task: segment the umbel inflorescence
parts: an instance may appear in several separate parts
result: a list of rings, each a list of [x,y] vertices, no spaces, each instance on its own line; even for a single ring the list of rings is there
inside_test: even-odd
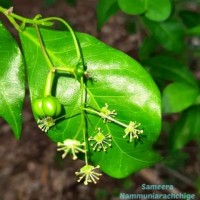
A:
[[[80,153],[87,154],[88,152],[87,145],[88,143],[92,150],[98,152],[103,151],[105,152],[109,150],[112,146],[112,133],[104,133],[101,127],[99,127],[94,131],[93,136],[88,137],[86,141],[84,142],[80,142],[79,140],[71,139],[67,139],[62,142],[58,142],[57,144],[58,148],[57,150],[59,151],[63,151],[62,158],[65,158],[68,153],[71,153],[74,160],[78,158],[77,154]],[[100,111],[95,110],[86,108],[87,112],[89,112],[95,114],[100,117],[101,117],[104,123],[115,123],[123,127],[124,131],[122,131],[122,138],[128,138],[128,141],[131,142],[139,138],[139,135],[143,133],[143,130],[140,130],[139,128],[141,124],[136,122],[132,122],[132,121],[127,125],[120,122],[112,117],[117,115],[116,111],[112,111],[108,110],[108,104],[104,104],[106,105],[100,109]],[[98,164],[97,166],[89,165],[86,161],[86,164],[79,170],[81,171],[74,173],[79,177],[78,182],[85,180],[82,182],[86,185],[88,185],[88,183],[92,183],[96,184],[102,174],[101,174],[95,171],[101,167]]]

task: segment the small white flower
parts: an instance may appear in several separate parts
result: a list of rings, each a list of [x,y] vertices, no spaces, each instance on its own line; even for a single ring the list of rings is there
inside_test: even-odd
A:
[[[51,127],[55,125],[55,122],[53,118],[51,117],[43,117],[45,118],[38,119],[37,124],[38,122],[38,126],[42,131],[47,132],[48,132],[48,131]]]
[[[107,103],[105,103],[105,106],[101,108],[100,113],[101,118],[102,118],[104,123],[109,122],[111,121],[107,118],[110,117],[115,117],[117,114],[115,110],[112,110],[112,111],[107,108],[109,107]]]
[[[96,150],[98,151],[102,151],[100,150],[106,151],[108,147],[111,147],[112,136],[109,134],[104,135],[102,132],[101,128],[98,128],[98,130],[97,134],[93,137],[92,136],[88,139],[91,143],[91,147],[92,146],[94,151]]]
[[[98,165],[95,167],[91,165],[86,165],[82,167],[79,172],[75,172],[76,175],[79,176],[80,176],[78,180],[79,183],[84,177],[85,181],[84,179],[84,185],[88,185],[88,183],[92,183],[92,181],[95,185],[99,179],[99,176],[103,175],[94,171],[94,170],[100,168],[100,166]]]
[[[143,130],[136,129],[142,124],[136,122],[132,122],[132,120],[127,127],[125,129],[125,135],[122,137],[124,138],[128,136],[131,138],[129,140],[131,143],[134,138],[138,139],[139,137],[138,135],[143,133]]]
[[[81,143],[81,142],[77,140],[67,139],[65,141],[61,143],[62,142],[58,142],[57,145],[59,148],[56,150],[60,151],[64,151],[63,155],[62,153],[62,158],[65,158],[68,153],[71,152],[73,156],[73,160],[77,159],[77,158],[76,154],[80,152],[85,153],[85,150],[83,149],[81,149],[81,147],[85,147],[85,143]]]

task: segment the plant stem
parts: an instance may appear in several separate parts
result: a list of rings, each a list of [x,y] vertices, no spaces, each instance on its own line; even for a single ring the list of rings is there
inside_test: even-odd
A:
[[[75,33],[67,22],[61,18],[55,17],[49,17],[47,18],[46,18],[38,20],[38,22],[53,21],[51,20],[55,21],[55,20],[60,22],[64,24],[68,29],[71,34],[71,36],[72,36],[76,51],[77,55],[77,63],[79,63],[81,59],[81,54],[80,49],[77,38],[75,34]]]
[[[8,10],[10,9],[5,9],[0,6],[0,12],[4,14],[8,19],[13,26],[14,26],[17,31],[20,31],[20,27],[15,20],[11,15],[12,13],[12,9]]]
[[[87,137],[86,126],[85,111],[85,93],[84,80],[82,76],[81,78],[80,84],[81,88],[81,108],[82,106],[81,113],[81,121],[83,124],[83,136],[85,144],[85,162],[87,166],[88,164],[88,146]]]
[[[62,73],[62,72],[70,74],[74,74],[75,72],[74,73],[75,69],[74,68],[64,67],[54,67],[54,69],[58,72]]]
[[[44,97],[51,95],[51,92],[52,88],[55,75],[55,70],[50,70],[47,76],[45,87],[44,92]]]
[[[40,19],[35,18],[33,19],[26,18],[13,13],[14,12],[9,12],[9,9],[6,9],[0,6],[0,12],[4,14],[14,26],[17,30],[18,31],[20,31],[20,26],[16,23],[14,19],[18,20],[25,24],[39,25],[50,25],[49,22],[52,21],[58,21],[64,24],[68,29],[71,35],[72,36],[76,51],[77,57],[77,63],[78,63],[82,60],[81,53],[77,38],[74,32],[70,26],[66,21],[61,18],[55,17],[51,17]],[[46,23],[47,21],[47,24]]]
[[[53,64],[48,54],[47,53],[47,52],[44,46],[40,32],[37,24],[34,24],[35,29],[38,37],[42,52],[47,63],[50,69],[54,68],[53,67]]]
[[[99,116],[103,118],[105,118],[112,122],[114,122],[114,123],[119,125],[125,128],[127,128],[127,125],[115,119],[100,112],[92,109],[84,108],[83,107],[84,110],[92,114],[98,115]]]
[[[18,20],[25,23],[33,24],[35,22],[31,19],[25,18],[13,13],[14,12],[9,12],[11,13],[7,12],[10,10],[8,9],[6,9],[0,6],[0,12],[3,13],[7,18],[9,16]]]

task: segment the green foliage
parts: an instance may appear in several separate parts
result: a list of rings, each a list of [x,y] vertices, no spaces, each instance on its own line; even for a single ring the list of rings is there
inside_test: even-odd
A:
[[[162,98],[163,112],[166,113],[171,113],[178,112],[182,111],[192,105],[193,105],[199,93],[199,91],[198,87],[194,87],[194,86],[185,82],[175,82],[170,84],[164,89]]]
[[[179,53],[183,50],[184,44],[183,36],[184,34],[184,30],[180,22],[175,20],[169,20],[164,22],[160,22],[158,23],[148,20],[144,18],[144,22],[147,27],[150,31],[153,37],[156,39],[158,43],[168,50],[178,53]]]
[[[144,13],[146,11],[147,7],[146,2],[148,1],[142,0],[137,0],[134,2],[131,0],[118,0],[118,3],[121,10],[127,14],[131,14],[136,15]]]
[[[180,112],[192,105],[194,104],[196,99],[199,94],[199,89],[198,84],[196,79],[187,66],[173,58],[174,57],[166,56],[155,56],[145,60],[143,63],[149,70],[155,79],[160,83],[162,82],[161,86],[162,86],[166,87],[163,89],[162,101],[163,111],[165,113],[169,113]],[[172,81],[173,83],[165,85],[167,81]]]
[[[10,34],[3,25],[4,24],[0,23],[0,41],[1,39],[0,48],[0,68],[1,72],[0,79],[0,116],[4,118],[8,123],[11,127],[17,139],[21,136],[22,122],[22,108],[25,92],[25,85],[24,68],[23,59],[20,51],[17,44]]]
[[[87,114],[88,132],[88,137],[95,136],[95,130],[100,126],[104,134],[110,133],[112,136],[112,147],[105,151],[98,152],[90,148],[91,153],[90,158],[95,165],[101,164],[101,170],[113,177],[122,178],[140,169],[151,165],[160,159],[158,155],[152,151],[152,144],[157,139],[160,128],[160,98],[158,90],[148,74],[138,63],[126,55],[102,43],[89,35],[77,33],[83,54],[84,60],[87,65],[87,70],[95,76],[96,81],[87,83],[88,91],[88,106],[98,110],[103,107],[106,102],[111,109],[115,109],[117,113],[117,119],[126,123],[133,121],[141,122],[145,137],[137,144],[129,143],[127,139],[123,139],[124,132],[124,128],[112,123],[108,123],[104,124],[102,120],[92,114]],[[48,136],[55,142],[61,142],[68,138],[73,139],[84,140],[80,127],[81,116],[77,114],[80,108],[80,85],[78,81],[69,77],[57,75],[57,85],[53,92],[64,106],[66,118],[71,118],[63,120],[58,123],[48,132]],[[34,29],[29,28],[21,34],[21,39],[28,69],[28,78],[31,97],[32,100],[42,96],[45,82],[48,71],[48,67],[42,54]],[[73,42],[69,33],[56,31],[42,30],[41,31],[45,46],[55,66],[62,66],[66,64],[73,67],[76,64],[75,49]],[[33,58],[32,54],[37,55]],[[116,166],[122,166],[117,169]],[[114,60],[109,58],[116,58]]]
[[[186,154],[176,153],[193,139],[200,146],[199,136],[200,132],[200,84],[191,68],[194,64],[200,51],[194,46],[194,39],[199,42],[200,30],[200,15],[197,11],[189,9],[189,1],[153,0],[99,0],[97,7],[98,28],[100,29],[112,15],[116,14],[120,10],[126,14],[131,15],[131,22],[134,26],[134,31],[139,32],[142,40],[139,47],[139,60],[145,66],[146,70],[136,61],[123,53],[106,45],[93,37],[82,33],[74,33],[70,26],[64,20],[54,17],[29,19],[13,14],[11,10],[6,10],[0,6],[0,10],[20,33],[20,39],[27,67],[28,86],[34,115],[40,129],[46,132],[48,137],[59,145],[58,151],[64,151],[63,158],[70,152],[74,160],[78,157],[85,160],[85,165],[75,174],[79,177],[78,182],[84,179],[84,184],[97,181],[102,174],[96,172],[95,170],[100,168],[105,173],[116,178],[123,178],[143,168],[148,167],[160,160],[160,156],[152,148],[159,135],[161,124],[161,99],[163,116],[179,116],[173,122],[173,126],[167,122],[168,126],[163,126],[163,130],[168,134],[169,151],[173,153],[166,158],[166,164],[177,166],[181,163],[171,161],[180,158],[183,164],[187,158]],[[24,96],[24,84],[25,80],[24,73],[23,58],[16,43],[2,24],[0,24],[1,85],[0,86],[0,115],[8,122],[18,139],[21,134],[22,119],[21,115]],[[53,111],[47,107],[43,108],[43,98],[47,98],[50,95],[57,103],[51,104]],[[56,21],[60,21],[67,30],[62,31],[50,30],[50,26]],[[53,5],[57,0],[46,0],[46,5]],[[149,74],[150,73],[159,87],[160,92]],[[11,7],[4,2],[0,1],[0,5]],[[195,6],[199,6],[199,1],[194,1]],[[23,23],[23,31],[21,24],[17,24],[18,20]],[[49,27],[41,29],[40,25]],[[74,2],[74,0],[68,0],[66,2]]]
[[[108,0],[110,1],[104,0],[99,0],[98,4],[97,9],[98,27],[100,28],[112,15],[116,13],[116,11],[120,9],[125,13],[131,15],[138,15],[143,14],[149,19],[154,21],[158,21],[158,22],[166,20],[170,15],[171,11],[171,4],[170,0],[161,0],[163,1],[157,0]]]
[[[163,21],[167,19],[171,13],[171,4],[170,0],[161,0],[163,1],[157,0],[146,0],[147,4],[146,2],[147,7],[145,15],[149,20],[157,21],[160,22],[158,21]]]
[[[192,28],[199,25],[200,21],[200,14],[196,12],[188,10],[183,10],[182,12],[181,10],[179,14],[184,24],[187,28]]]
[[[117,0],[108,0],[110,1],[104,0],[102,0],[98,2],[97,11],[98,22],[97,23],[98,28],[101,28],[103,25],[109,18],[110,17],[118,11],[119,9],[117,2]]]
[[[184,82],[188,83],[196,87],[198,86],[197,80],[196,79],[193,74],[189,69],[187,65],[184,64],[178,60],[171,56],[172,57],[168,56],[158,55],[160,56],[152,56],[151,58],[147,59],[144,61],[143,62],[144,65],[149,68],[150,73],[152,74],[155,80],[169,81],[173,81]]]
[[[183,148],[189,141],[194,140],[200,142],[199,136],[200,132],[200,107],[199,105],[196,105],[192,106],[183,112],[182,112],[180,117],[173,127],[170,139],[170,143],[172,150],[175,150]]]
[[[45,7],[46,6],[51,6],[55,4],[56,2],[56,0],[44,0]]]
[[[171,12],[171,5],[170,0],[165,0],[161,1],[157,0],[134,0],[136,1],[128,0],[118,0],[119,7],[120,7],[122,11],[128,14],[136,15],[141,14],[145,14],[146,17],[151,20],[156,21],[162,21],[166,20],[169,16]]]
[[[150,1],[146,0],[117,0],[120,9],[125,13],[131,15],[131,20],[137,24],[137,31],[145,34],[141,34],[142,40],[139,47],[139,58],[141,62],[150,73],[158,85],[162,96],[162,108],[163,116],[168,118],[167,122],[168,126],[163,126],[163,131],[168,134],[168,146],[163,145],[162,148],[168,148],[170,153],[166,158],[166,165],[169,160],[171,167],[183,166],[185,163],[188,156],[178,157],[181,149],[191,141],[195,141],[196,145],[200,146],[199,134],[200,136],[200,112],[199,108],[200,102],[200,83],[197,79],[198,74],[194,74],[196,68],[197,72],[199,68],[197,65],[200,53],[199,49],[200,33],[200,16],[199,12],[200,6],[199,1],[160,1],[154,0]],[[98,21],[100,17],[108,18],[112,13],[102,13],[102,15],[98,15]],[[174,122],[169,121],[169,118],[174,119],[178,117]],[[100,5],[103,1],[99,0]],[[166,124],[164,120],[163,118],[163,124]]]
[[[54,5],[59,1],[57,0],[44,0],[44,5],[48,7],[49,6],[53,6]],[[65,0],[66,3],[72,6],[75,6],[76,4],[76,0]]]
[[[65,2],[72,6],[75,6],[76,4],[76,0],[65,0]]]
[[[176,170],[183,168],[183,167],[186,163],[188,158],[189,158],[189,155],[186,153],[179,150],[181,149],[171,149],[172,151],[167,155],[165,159],[163,159],[163,164],[167,165],[166,166]]]
[[[197,26],[196,26],[192,28],[188,29],[187,33],[190,35],[195,35],[200,36],[200,25],[199,25]]]
[[[6,8],[8,8],[12,6],[12,0],[0,0],[0,6],[2,6]]]
[[[154,38],[152,37],[146,37],[143,41],[139,49],[139,56],[141,60],[145,60],[149,58],[151,55],[151,54],[154,50],[157,44]]]

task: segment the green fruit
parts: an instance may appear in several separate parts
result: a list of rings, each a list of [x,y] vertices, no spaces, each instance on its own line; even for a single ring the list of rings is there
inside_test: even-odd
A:
[[[43,98],[39,98],[35,100],[34,100],[32,104],[32,107],[33,113],[37,115],[37,116],[44,117],[46,115],[43,110],[42,107],[42,102]]]
[[[40,117],[44,117],[44,116],[48,117],[52,117],[57,116],[61,113],[61,105],[59,101],[56,97],[50,96],[46,96],[48,97],[41,98],[34,100],[32,105],[33,109],[33,112]]]
[[[57,107],[56,111],[55,116],[58,116],[61,112],[62,108],[61,104],[58,99],[56,99],[57,101]]]

